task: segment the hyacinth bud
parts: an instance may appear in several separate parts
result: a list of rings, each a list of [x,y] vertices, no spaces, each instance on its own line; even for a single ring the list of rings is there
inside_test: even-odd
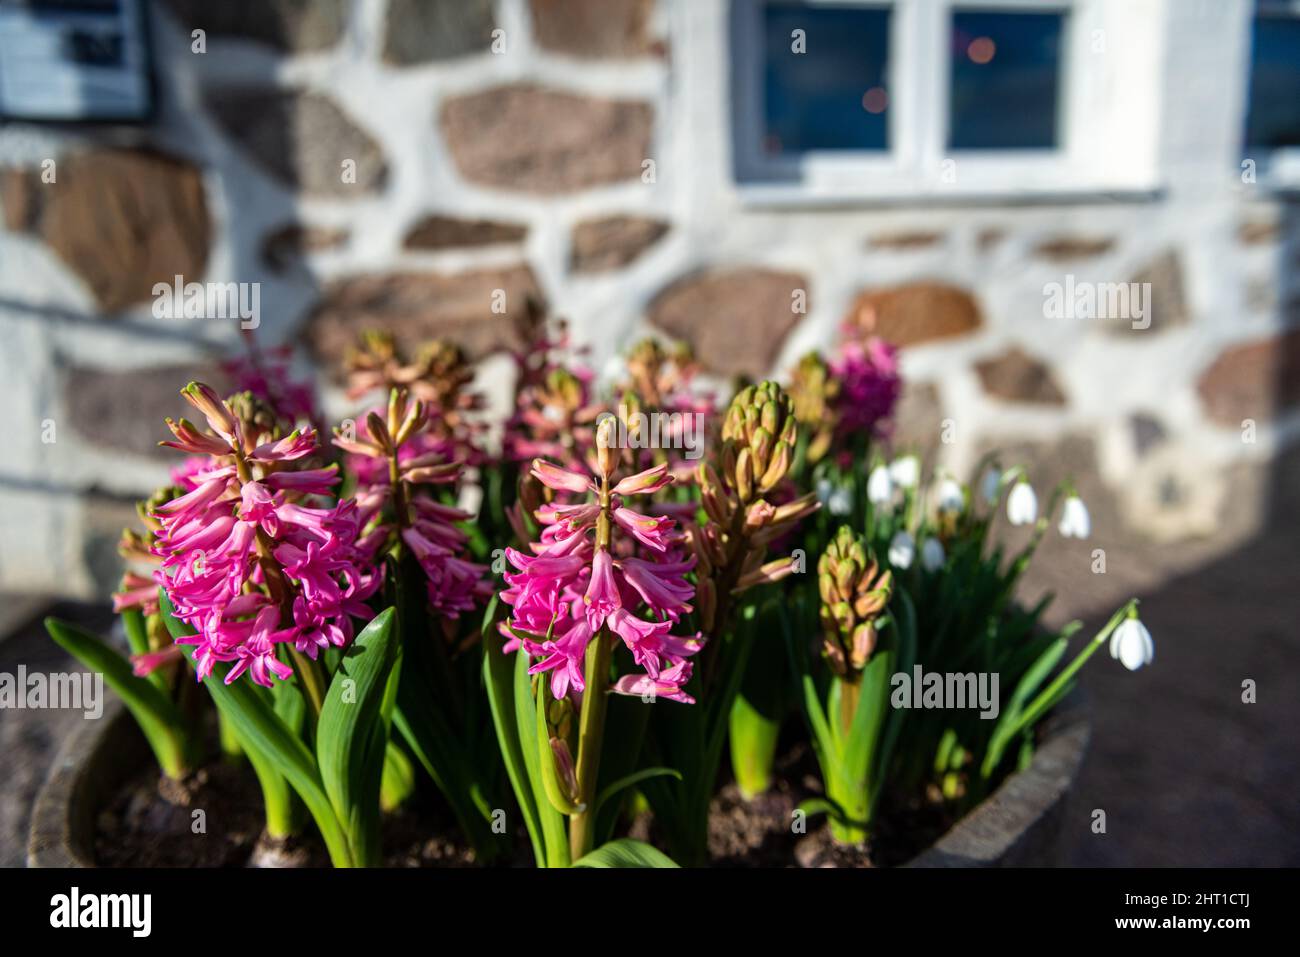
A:
[[[842,526],[818,562],[818,584],[822,601],[823,651],[832,668],[841,676],[861,671],[876,646],[875,621],[887,606],[892,590],[892,577],[889,571],[881,572],[878,564],[848,526]]]
[[[385,456],[393,454],[395,450],[387,425],[377,413],[370,411],[366,417],[366,425],[368,434],[373,443],[382,451]]]
[[[600,420],[596,429],[596,456],[599,473],[607,480],[612,476],[617,468],[619,456],[617,422],[616,416],[607,413]]]
[[[186,385],[181,394],[187,401],[203,414],[212,430],[229,440],[233,441],[235,436],[235,418],[230,409],[211,387],[199,382],[192,381]]]
[[[722,434],[724,445],[722,465],[741,502],[745,503],[775,487],[785,475],[793,458],[793,448],[797,438],[797,425],[792,401],[776,382],[765,381],[760,384],[746,387],[733,400],[725,416]]]

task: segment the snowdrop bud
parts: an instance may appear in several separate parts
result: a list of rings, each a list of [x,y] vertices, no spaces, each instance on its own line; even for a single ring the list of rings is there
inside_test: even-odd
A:
[[[906,530],[900,530],[893,537],[889,545],[888,556],[891,565],[900,569],[906,569],[910,567],[914,559],[915,553],[915,543],[913,538]]]
[[[996,504],[1000,496],[1002,480],[1001,472],[997,469],[990,467],[984,474],[981,485],[982,496],[987,504],[991,506]]]
[[[1037,501],[1035,493],[1027,481],[1021,480],[1012,488],[1007,500],[1007,515],[1010,522],[1014,525],[1024,525],[1033,523],[1037,517]]]
[[[964,504],[964,495],[961,485],[952,478],[944,478],[939,484],[937,492],[937,507],[939,512],[943,514],[957,514],[962,511]]]
[[[1119,661],[1132,672],[1152,662],[1154,657],[1154,643],[1149,631],[1136,617],[1128,617],[1112,633],[1109,646],[1110,655]]]
[[[886,505],[891,501],[893,494],[893,482],[891,478],[889,468],[882,464],[875,467],[869,475],[867,487],[867,498],[874,505]]]
[[[916,456],[908,455],[896,459],[889,467],[890,475],[894,484],[906,489],[915,487],[919,481],[920,465]]]
[[[1090,517],[1086,506],[1077,495],[1071,495],[1064,503],[1058,528],[1060,533],[1063,537],[1085,539],[1090,535]]]
[[[933,537],[928,537],[923,543],[921,551],[921,564],[926,571],[933,572],[941,568],[944,564],[946,557],[944,549],[940,541]]]

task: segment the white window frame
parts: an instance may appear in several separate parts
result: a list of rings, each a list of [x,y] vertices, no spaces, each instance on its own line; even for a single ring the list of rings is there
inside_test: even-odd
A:
[[[888,151],[811,151],[792,156],[770,156],[763,153],[762,6],[781,0],[733,0],[729,45],[732,54],[733,162],[737,190],[746,201],[759,204],[910,200],[930,195],[955,198],[1148,194],[1157,190],[1160,9],[1157,0],[807,0],[818,6],[887,7],[891,8],[887,87],[890,95]],[[1064,14],[1058,117],[1058,148],[1044,150],[949,150],[947,146],[950,65],[947,53],[953,12],[964,10],[1051,12]],[[1136,30],[1141,36],[1135,43],[1132,9],[1141,8]],[[1099,36],[1106,46],[1100,55],[1092,49]]]
[[[1256,150],[1245,142],[1250,109],[1250,89],[1254,66],[1253,42],[1247,62],[1247,78],[1241,117],[1240,144],[1243,159],[1252,159],[1256,164],[1257,182],[1264,187],[1290,192],[1300,189],[1300,146]],[[1274,12],[1294,18],[1300,18],[1300,0],[1259,0],[1251,11],[1247,28],[1248,36],[1253,39],[1253,25],[1257,12]]]

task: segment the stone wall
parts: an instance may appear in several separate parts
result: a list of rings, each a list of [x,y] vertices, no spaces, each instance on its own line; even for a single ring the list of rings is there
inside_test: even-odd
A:
[[[387,325],[403,340],[452,335],[483,357],[482,386],[503,393],[512,314],[535,295],[569,318],[599,367],[647,331],[688,340],[716,375],[781,373],[805,350],[829,344],[842,321],[865,322],[902,347],[907,383],[899,439],[934,452],[960,471],[988,447],[1023,442],[1046,451],[1065,436],[1084,451],[1076,465],[1113,493],[1123,522],[1165,541],[1214,531],[1234,464],[1265,460],[1300,432],[1299,208],[1238,179],[1230,132],[1240,123],[1239,81],[1207,85],[1205,73],[1240,77],[1242,13],[1191,23],[1176,4],[1161,7],[1170,55],[1160,96],[1162,186],[1152,195],[1023,202],[997,197],[958,205],[920,196],[887,205],[759,204],[735,183],[730,152],[726,9],[721,0],[282,0],[158,0],[150,5],[160,101],[156,119],[143,127],[0,126],[0,386],[6,401],[0,474],[0,588],[96,594],[114,585],[113,544],[135,498],[159,481],[169,458],[153,447],[182,382],[238,348],[237,322],[154,317],[151,287],[181,274],[187,281],[260,282],[262,342],[294,342],[300,372],[317,371],[333,412],[345,409],[324,370],[363,325]],[[1047,318],[1043,290],[1069,276],[1081,281],[1151,283],[1152,325]]]

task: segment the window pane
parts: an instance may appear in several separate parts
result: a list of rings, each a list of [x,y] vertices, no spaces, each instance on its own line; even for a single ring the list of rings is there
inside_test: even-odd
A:
[[[1274,148],[1300,145],[1300,18],[1280,16],[1261,16],[1254,19],[1252,45],[1252,65],[1249,95],[1246,143],[1248,147]]]
[[[888,8],[809,7],[796,4],[772,4],[764,7],[764,148],[770,154],[795,153],[811,150],[883,150],[888,148],[888,95],[886,87],[889,14]]]
[[[952,149],[1046,149],[1058,146],[1058,115],[1060,59],[1064,15],[1054,13],[956,12],[953,17],[949,144]]]

